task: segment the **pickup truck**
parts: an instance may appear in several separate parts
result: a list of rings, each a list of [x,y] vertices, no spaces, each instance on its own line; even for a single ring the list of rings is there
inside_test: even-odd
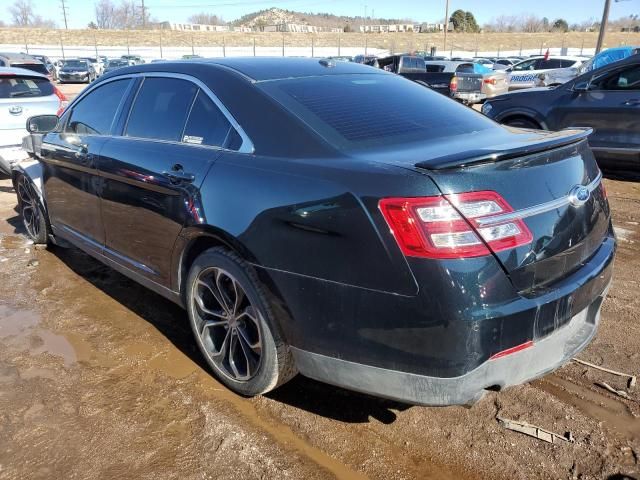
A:
[[[395,55],[390,57],[382,58],[377,61],[379,67],[395,73],[457,100],[468,105],[480,102],[486,99],[486,94],[482,93],[483,75],[474,73],[474,66],[472,62],[441,61],[426,61],[421,57],[402,55]]]

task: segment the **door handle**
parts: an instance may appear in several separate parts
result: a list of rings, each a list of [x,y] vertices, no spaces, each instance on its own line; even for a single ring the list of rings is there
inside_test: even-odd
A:
[[[187,173],[180,169],[173,169],[169,171],[163,171],[162,174],[170,179],[173,183],[190,183],[194,181],[195,177],[193,174]]]
[[[631,99],[624,102],[623,101],[623,105],[628,106],[639,106],[640,104],[640,99]]]

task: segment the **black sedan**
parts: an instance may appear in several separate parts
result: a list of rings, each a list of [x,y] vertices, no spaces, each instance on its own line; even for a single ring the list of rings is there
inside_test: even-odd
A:
[[[589,143],[600,163],[609,167],[629,167],[637,169],[640,165],[640,55],[635,55],[626,59],[586,73],[567,83],[554,88],[538,88],[513,92],[487,101],[481,111],[489,117],[504,124],[518,127],[555,130],[570,127],[591,127],[594,133],[589,137]]]
[[[79,82],[84,83],[89,83],[96,79],[96,73],[93,67],[89,61],[82,59],[65,60],[58,74],[58,79],[60,83],[75,83]]]
[[[412,403],[437,405],[475,402],[485,391],[524,382],[559,367],[588,344],[597,329],[601,304],[611,279],[615,242],[600,172],[585,139],[590,131],[536,132],[507,128],[443,96],[398,76],[355,63],[312,59],[228,58],[150,64],[123,68],[98,79],[69,106],[61,119],[49,115],[31,118],[29,131],[43,133],[37,168],[13,172],[23,221],[34,241],[71,244],[187,309],[196,343],[217,377],[232,390],[249,396],[267,392],[299,373],[325,382]]]

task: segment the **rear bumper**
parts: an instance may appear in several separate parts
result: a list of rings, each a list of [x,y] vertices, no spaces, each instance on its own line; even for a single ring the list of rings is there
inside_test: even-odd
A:
[[[538,297],[514,299],[510,304],[501,306],[502,316],[469,323],[469,329],[457,329],[453,322],[449,323],[435,344],[417,328],[407,332],[427,355],[442,344],[454,361],[463,362],[467,358],[473,358],[480,338],[487,336],[497,348],[488,347],[493,354],[527,341],[534,341],[530,347],[505,356],[489,358],[456,375],[440,376],[397,368],[403,351],[397,347],[393,356],[376,357],[376,365],[347,360],[347,355],[329,355],[310,351],[294,344],[292,349],[298,370],[302,374],[320,381],[349,389],[382,397],[419,405],[447,405],[472,403],[480,399],[487,388],[503,388],[533,380],[561,366],[586,347],[596,333],[600,316],[600,308],[611,282],[616,241],[610,236],[590,261],[568,278]],[[388,327],[379,341],[391,342],[396,330]],[[500,332],[510,331],[513,344],[499,343]],[[542,324],[551,327],[556,324],[549,334],[547,328],[535,328]],[[405,340],[402,347],[408,349],[409,343]],[[394,318],[394,323],[400,323],[401,319]],[[458,302],[465,303],[464,295]]]
[[[457,92],[452,95],[453,98],[461,101],[465,103],[470,104],[478,103],[486,99],[487,95],[483,93],[475,93]]]
[[[474,403],[482,397],[486,389],[492,387],[503,388],[532,380],[558,368],[587,346],[596,333],[600,316],[600,306],[604,298],[604,292],[588,307],[573,317],[569,323],[547,337],[535,342],[533,346],[507,356],[489,360],[467,374],[458,377],[448,378],[431,377],[360,364],[292,348],[297,367],[303,375],[328,383],[364,393],[418,405],[438,406]]]

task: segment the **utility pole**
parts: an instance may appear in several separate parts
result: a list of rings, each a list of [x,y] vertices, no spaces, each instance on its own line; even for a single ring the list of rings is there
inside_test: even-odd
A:
[[[68,31],[67,15],[67,12],[68,8],[65,4],[65,0],[61,0],[61,8],[63,15],[65,27]]]
[[[141,0],[141,5],[142,21],[142,25],[143,29],[146,29],[146,10],[144,0]]]
[[[366,33],[367,19],[367,6],[365,3],[364,8],[364,33]]]
[[[447,45],[447,38],[449,19],[449,0],[446,0],[445,16],[444,29],[444,40],[443,51],[446,51]]]
[[[596,49],[595,53],[597,54],[601,51],[606,31],[608,20],[611,0],[605,0],[605,2],[602,19],[600,25],[599,34],[597,42]]]

